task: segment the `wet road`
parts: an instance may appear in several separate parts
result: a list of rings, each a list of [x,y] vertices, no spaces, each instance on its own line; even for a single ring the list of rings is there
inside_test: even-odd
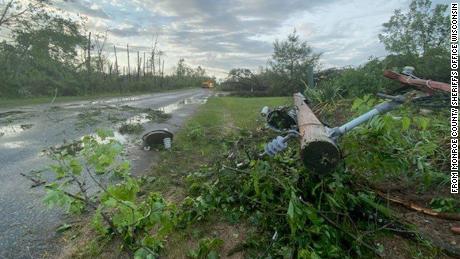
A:
[[[192,114],[200,104],[204,103],[213,92],[203,89],[190,89],[179,91],[144,95],[122,98],[113,98],[90,102],[86,101],[63,103],[55,105],[39,105],[0,109],[0,258],[32,258],[54,256],[59,250],[59,244],[55,242],[57,237],[56,228],[60,226],[65,218],[64,214],[58,209],[47,209],[42,202],[44,192],[43,188],[31,188],[31,182],[19,174],[33,175],[35,170],[39,170],[46,167],[51,161],[41,152],[47,148],[80,139],[84,135],[94,133],[97,128],[110,128],[116,130],[122,123],[131,122],[142,123],[146,131],[150,130],[167,128],[173,132],[177,130],[188,116]],[[139,174],[148,169],[152,160],[152,153],[142,150],[138,135],[118,135],[118,139],[128,147],[128,158],[132,161],[134,171]],[[145,108],[159,109],[171,115],[170,119],[162,123],[157,123],[146,118]]]

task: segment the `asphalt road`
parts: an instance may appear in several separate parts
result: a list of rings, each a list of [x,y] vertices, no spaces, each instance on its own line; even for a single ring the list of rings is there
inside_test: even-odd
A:
[[[190,89],[186,90],[121,98],[112,98],[89,102],[85,101],[62,103],[55,105],[48,104],[0,109],[0,258],[31,258],[52,257],[59,252],[58,234],[56,230],[67,218],[60,209],[49,209],[43,204],[42,199],[45,193],[42,187],[31,188],[32,182],[19,174],[34,175],[34,171],[46,168],[51,162],[43,152],[47,148],[80,139],[84,135],[94,133],[97,128],[110,128],[116,130],[122,122],[138,122],[143,124],[146,130],[160,129],[167,128],[174,132],[179,128],[186,118],[190,116],[200,104],[204,103],[213,93],[205,89]],[[138,175],[148,169],[153,161],[153,153],[141,149],[140,135],[119,135],[119,139],[125,144],[128,150],[128,157],[132,162],[134,170]],[[173,116],[162,124],[147,120],[142,112],[143,108],[159,109]]]

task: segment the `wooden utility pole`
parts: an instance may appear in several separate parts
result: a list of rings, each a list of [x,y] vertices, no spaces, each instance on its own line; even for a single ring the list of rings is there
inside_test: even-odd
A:
[[[128,66],[127,70],[128,76],[128,80],[130,80],[130,61],[129,48],[129,44],[127,44],[127,50]]]
[[[328,137],[325,127],[318,119],[306,103],[303,95],[297,92],[294,96],[294,101],[296,109],[298,126],[301,137],[301,158],[306,167],[312,169],[317,173],[325,173],[330,171],[336,167],[341,157],[340,151],[335,142]]]

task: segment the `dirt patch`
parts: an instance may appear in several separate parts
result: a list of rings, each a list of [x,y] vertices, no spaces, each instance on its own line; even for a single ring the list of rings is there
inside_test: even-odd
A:
[[[412,210],[401,205],[390,203],[397,216],[410,224],[415,226],[422,238],[427,240],[435,246],[438,247],[452,255],[460,259],[460,235],[452,232],[451,227],[460,227],[460,221],[444,219],[432,216]],[[435,198],[455,198],[455,195],[449,193],[448,187],[434,188],[423,190],[419,190],[418,186],[401,181],[401,182],[393,181],[395,182],[386,182],[380,183],[377,189],[380,190],[390,197],[404,200],[405,203],[412,204],[429,209],[431,201]]]
[[[122,250],[122,242],[119,240],[110,240],[107,238],[96,238],[97,234],[92,229],[89,221],[90,217],[89,218],[81,222],[74,224],[71,231],[68,231],[62,238],[62,243],[65,244],[60,254],[55,257],[61,259],[79,258],[83,259],[84,258],[128,258],[132,257],[127,252]]]
[[[244,251],[238,251],[240,246],[243,244],[246,237],[246,231],[247,227],[243,224],[230,224],[216,218],[216,219],[194,225],[193,226],[193,230],[189,229],[177,233],[169,238],[164,249],[162,258],[187,258],[187,252],[198,247],[200,238],[217,238],[223,240],[224,242],[223,246],[217,251],[222,258],[230,258],[237,259],[244,258]]]
[[[429,249],[415,242],[406,239],[397,235],[395,235],[378,237],[375,242],[381,244],[384,248],[382,255],[382,258],[389,259],[396,259],[419,258],[427,258],[446,259],[455,258],[445,255],[440,255],[435,251],[429,251]]]
[[[405,219],[409,223],[414,225],[420,234],[423,239],[426,239],[435,246],[440,248],[449,254],[458,258],[460,257],[460,235],[454,234],[450,229],[455,226],[460,226],[460,222],[437,218],[409,210],[403,207],[397,206],[395,209],[401,218]]]

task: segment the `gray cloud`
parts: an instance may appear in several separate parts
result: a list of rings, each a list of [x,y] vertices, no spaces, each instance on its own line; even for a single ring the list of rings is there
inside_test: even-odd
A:
[[[96,8],[92,8],[92,1],[70,0],[65,0],[65,5],[61,5],[59,6],[64,7],[67,11],[70,11],[78,13],[86,16],[105,19],[110,19],[110,17],[104,12],[102,8],[98,7]]]
[[[66,10],[83,13],[89,17],[89,30],[108,31],[110,40],[120,46],[126,46],[126,42],[136,50],[149,52],[155,35],[159,34],[159,47],[166,52],[166,65],[173,66],[180,57],[185,58],[188,63],[223,70],[227,70],[233,67],[250,67],[255,68],[266,63],[272,52],[272,42],[276,39],[283,39],[295,27],[302,38],[308,41],[316,52],[323,52],[323,66],[336,66],[355,65],[365,62],[370,55],[378,56],[386,54],[377,37],[381,24],[389,19],[395,8],[407,8],[409,0],[377,0],[371,3],[365,0],[348,1],[344,0],[238,0],[234,1],[216,0],[134,0],[130,1],[116,0],[75,0],[68,3]],[[118,61],[123,63],[123,57]],[[434,2],[446,2],[440,0]]]

